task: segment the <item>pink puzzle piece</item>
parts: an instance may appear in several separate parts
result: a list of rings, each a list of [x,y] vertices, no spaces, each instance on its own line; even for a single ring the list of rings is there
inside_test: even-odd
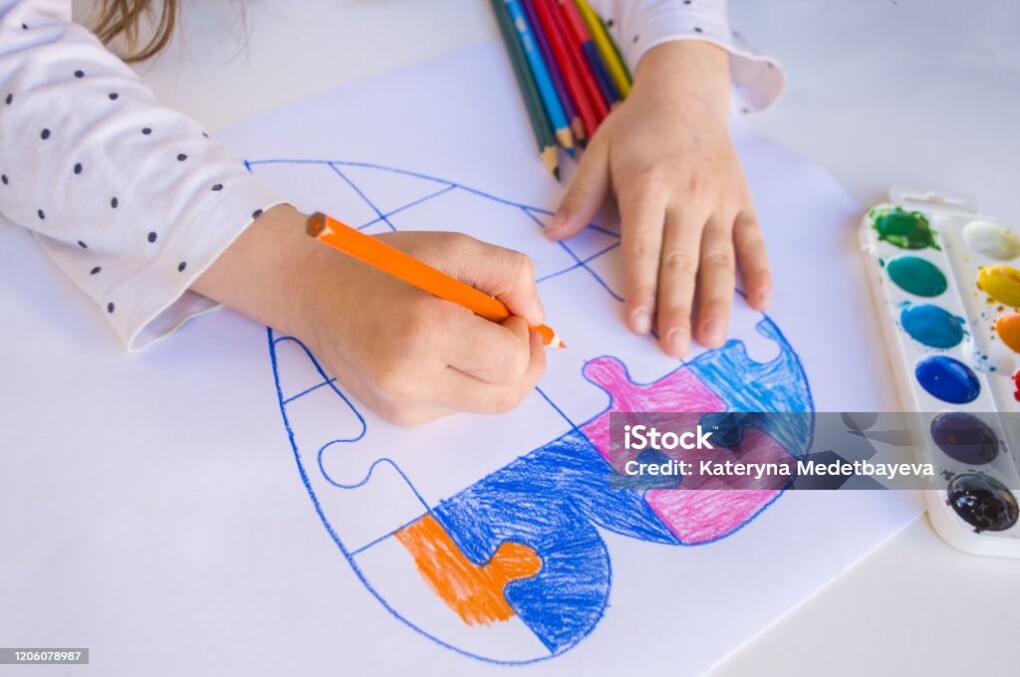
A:
[[[632,381],[625,367],[619,360],[609,357],[599,357],[584,365],[583,375],[608,393],[611,399],[610,407],[601,414],[581,426],[581,430],[606,460],[611,462],[609,437],[610,431],[610,412],[651,412],[696,413],[700,414],[726,411],[726,404],[714,393],[689,369],[681,368],[650,384],[637,384]],[[692,417],[696,425],[697,417]]]
[[[683,367],[650,384],[634,384],[621,361],[608,357],[591,360],[584,368],[584,376],[606,391],[611,397],[610,408],[579,428],[605,459],[619,469],[629,458],[617,458],[615,464],[610,453],[610,414],[616,412],[670,412],[670,430],[694,429],[703,414],[727,411],[727,405],[689,369]],[[714,540],[740,527],[778,494],[785,481],[782,477],[765,476],[758,480],[748,478],[692,477],[685,479],[680,488],[649,490],[644,497],[652,510],[684,544],[694,544]],[[684,460],[698,464],[702,460],[723,462],[729,460],[747,463],[796,463],[791,454],[771,436],[758,429],[746,429],[739,458],[730,449],[718,448],[696,452],[682,451]],[[675,415],[690,412],[689,418]]]

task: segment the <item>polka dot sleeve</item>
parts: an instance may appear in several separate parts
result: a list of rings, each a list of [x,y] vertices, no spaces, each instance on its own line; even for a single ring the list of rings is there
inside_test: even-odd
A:
[[[629,66],[634,69],[642,56],[653,47],[671,40],[688,39],[707,41],[726,49],[730,54],[730,70],[738,108],[746,112],[763,109],[772,104],[781,94],[785,86],[785,78],[779,65],[774,59],[756,52],[744,36],[729,27],[726,0],[589,0],[589,4],[603,19]]]
[[[133,71],[108,51],[86,29],[71,22],[71,2],[58,0],[0,0],[0,214],[32,231],[47,254],[94,301],[130,351],[168,334],[190,317],[216,307],[214,302],[189,290],[190,285],[247,226],[264,211],[281,200],[189,118],[158,104]]]

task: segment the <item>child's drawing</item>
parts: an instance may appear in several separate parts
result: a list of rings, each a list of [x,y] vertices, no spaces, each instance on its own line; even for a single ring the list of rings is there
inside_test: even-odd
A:
[[[587,637],[610,610],[613,554],[602,537],[605,531],[664,546],[709,546],[750,524],[782,491],[782,486],[749,486],[743,491],[684,491],[684,484],[639,491],[609,485],[614,470],[608,460],[608,420],[611,411],[812,411],[810,388],[798,358],[778,327],[767,317],[745,308],[736,314],[734,337],[721,349],[702,352],[684,363],[665,358],[647,341],[613,329],[589,330],[615,321],[619,297],[611,271],[619,240],[614,230],[596,228],[561,246],[546,242],[538,231],[547,212],[432,177],[356,163],[271,160],[248,162],[256,174],[299,173],[309,195],[298,197],[298,207],[328,210],[369,230],[447,227],[526,251],[534,258],[548,312],[570,345],[567,356],[553,356],[541,388],[518,410],[504,417],[460,417],[415,430],[396,429],[360,410],[298,340],[269,331],[269,347],[280,407],[301,476],[323,524],[362,582],[394,616],[421,634],[465,656],[501,663],[526,663],[562,654]],[[746,432],[741,458],[776,460],[804,457],[810,444],[811,429],[774,436],[752,428]],[[715,449],[712,458],[733,458],[734,451]],[[683,567],[683,551],[676,549],[676,565]]]

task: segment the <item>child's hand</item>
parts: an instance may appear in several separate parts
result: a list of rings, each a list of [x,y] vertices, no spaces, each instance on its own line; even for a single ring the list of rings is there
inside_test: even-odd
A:
[[[321,285],[344,292],[318,295],[309,309],[310,334],[314,352],[328,363],[350,389],[379,414],[402,425],[418,425],[456,412],[503,413],[517,406],[533,390],[545,368],[545,349],[538,334],[529,331],[529,325],[542,324],[544,313],[538,298],[533,267],[527,256],[456,233],[404,232],[379,236],[389,244],[500,299],[514,314],[501,324],[491,322],[454,303],[442,300],[359,262],[351,262],[351,270],[322,271]],[[336,267],[331,259],[326,265]]]
[[[631,95],[606,119],[586,150],[576,176],[546,234],[555,239],[570,238],[589,223],[612,188],[621,212],[627,322],[633,331],[647,335],[656,320],[660,344],[665,352],[678,358],[688,353],[696,295],[697,317],[693,324],[695,338],[706,347],[718,347],[725,339],[735,284],[735,263],[739,263],[745,282],[748,301],[755,308],[764,309],[770,299],[771,279],[764,245],[745,178],[728,133],[729,80],[727,52],[701,41],[676,41],[653,48],[640,61]]]
[[[545,368],[545,350],[539,337],[527,327],[542,323],[544,312],[538,298],[532,264],[525,255],[454,233],[408,232],[381,235],[388,243],[500,299],[514,315],[501,324],[492,323],[455,304],[435,297],[319,243],[304,234],[305,216],[283,205],[266,212],[199,278],[193,289],[304,341],[322,362],[354,394],[378,414],[401,425],[414,426],[457,412],[496,413],[512,409],[531,392]]]

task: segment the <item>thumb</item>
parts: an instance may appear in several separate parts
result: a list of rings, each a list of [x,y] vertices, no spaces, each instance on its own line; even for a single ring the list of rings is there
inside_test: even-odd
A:
[[[583,156],[577,172],[556,213],[546,227],[545,233],[550,239],[559,240],[570,238],[585,228],[595,216],[605,199],[608,192],[610,182],[609,161],[607,144],[601,143],[596,138],[589,146]]]
[[[490,244],[471,238],[465,238],[455,266],[456,277],[502,302],[513,315],[522,317],[532,326],[541,324],[544,320],[544,309],[538,296],[535,269],[531,258],[520,252]]]

